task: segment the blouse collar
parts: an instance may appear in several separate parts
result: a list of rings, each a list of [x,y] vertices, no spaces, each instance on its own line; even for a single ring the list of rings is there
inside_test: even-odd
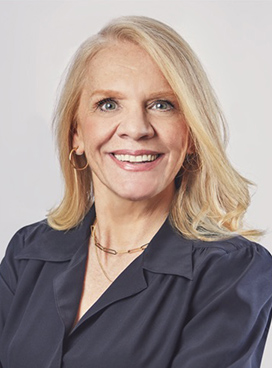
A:
[[[26,228],[25,241],[25,247],[16,257],[16,259],[35,259],[53,262],[63,262],[71,260],[81,246],[88,247],[89,239],[91,233],[90,226],[94,221],[95,217],[95,207],[93,206],[83,220],[77,227],[67,231],[60,231],[52,229],[45,220],[36,224]],[[143,268],[156,273],[169,274],[182,276],[192,280],[192,257],[193,241],[186,239],[172,228],[168,217],[142,254],[143,258]]]

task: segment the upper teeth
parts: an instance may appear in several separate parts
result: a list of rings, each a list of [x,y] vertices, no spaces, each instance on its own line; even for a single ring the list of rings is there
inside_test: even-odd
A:
[[[137,162],[153,161],[159,156],[157,155],[140,155],[136,156],[130,155],[126,155],[120,154],[122,155],[114,154],[115,157],[120,161]]]

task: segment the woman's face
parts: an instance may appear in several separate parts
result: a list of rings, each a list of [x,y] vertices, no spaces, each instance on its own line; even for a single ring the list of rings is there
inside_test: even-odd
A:
[[[156,65],[145,51],[136,45],[127,42],[115,44],[101,51],[90,61],[87,77],[82,93],[78,110],[77,129],[73,143],[75,147],[79,146],[77,154],[85,153],[93,174],[93,181],[95,194],[100,193],[104,196],[114,195],[128,200],[137,201],[165,195],[172,196],[175,190],[174,181],[175,177],[183,163],[188,147],[188,130],[179,109],[177,101],[168,83]]]

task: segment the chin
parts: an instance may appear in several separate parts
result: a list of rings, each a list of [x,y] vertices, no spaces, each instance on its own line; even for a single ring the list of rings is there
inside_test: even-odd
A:
[[[139,187],[138,189],[130,190],[125,190],[125,189],[121,191],[119,189],[116,193],[118,196],[124,199],[132,201],[137,201],[146,200],[151,198],[158,194],[157,190],[139,190]]]
[[[123,199],[133,202],[138,202],[142,201],[147,200],[153,197],[154,196],[138,196],[133,195],[129,196],[122,196]]]

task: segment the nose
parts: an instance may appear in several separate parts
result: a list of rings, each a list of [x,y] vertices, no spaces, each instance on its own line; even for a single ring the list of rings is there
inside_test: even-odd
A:
[[[155,134],[154,128],[149,120],[150,116],[149,118],[147,111],[143,108],[139,108],[130,109],[127,113],[122,116],[122,119],[119,124],[116,133],[122,138],[130,138],[134,140],[148,139],[152,138]]]

